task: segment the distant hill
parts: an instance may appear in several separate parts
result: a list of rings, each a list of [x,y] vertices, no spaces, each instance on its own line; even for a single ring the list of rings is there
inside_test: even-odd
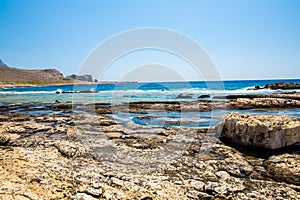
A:
[[[76,75],[74,74],[66,77],[59,71],[55,69],[30,70],[10,67],[0,60],[0,88],[4,87],[19,86],[43,85],[69,84],[89,84],[99,82],[95,79],[94,81],[92,76],[87,74],[83,75]]]
[[[16,68],[12,68],[8,66],[1,60],[0,61],[0,84],[4,85],[17,84],[27,84],[38,85],[51,84],[68,83],[72,83],[73,81],[68,78],[65,78],[62,73],[55,69],[33,70],[29,70]]]
[[[0,58],[0,66],[7,67],[9,66],[7,65],[6,65]]]

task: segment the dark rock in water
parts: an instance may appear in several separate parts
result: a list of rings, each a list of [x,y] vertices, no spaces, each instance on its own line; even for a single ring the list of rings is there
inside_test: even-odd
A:
[[[249,88],[246,90],[255,90],[264,89],[259,86],[255,86],[254,88]]]
[[[234,95],[218,96],[214,96],[213,99],[229,99],[229,100],[241,98],[248,98],[250,99],[264,97],[268,97],[267,95],[255,94],[247,94],[243,95]]]
[[[57,89],[55,93],[58,94],[63,94],[61,93],[65,94],[80,93],[96,93],[93,91],[89,90],[75,91],[77,92],[71,91],[63,91],[60,89],[58,89],[58,91]]]
[[[259,86],[255,86],[256,91],[257,90],[262,88]]]
[[[210,95],[201,95],[197,98],[210,98]]]
[[[278,82],[274,84],[266,84],[264,87],[256,86],[254,88],[250,88],[246,90],[255,90],[266,89],[279,90],[277,89],[285,90],[300,89],[300,84],[296,83],[290,83],[282,82]]]
[[[59,94],[63,93],[62,89],[58,89],[54,92],[57,94]]]
[[[223,96],[214,96],[213,99],[229,99],[232,100],[230,99],[245,98],[255,98],[255,96],[251,95],[227,95]]]
[[[287,90],[296,89],[300,89],[300,84],[296,83],[288,83],[282,82],[278,82],[274,84],[266,84],[264,88],[267,89],[277,90],[278,89]]]
[[[180,94],[175,98],[193,98],[193,95],[191,94]]]
[[[88,90],[84,90],[80,91],[76,91],[75,93],[96,93],[94,91]]]
[[[214,96],[213,99],[229,99],[229,100],[241,98],[255,99],[256,98],[265,98],[282,99],[287,99],[296,100],[300,100],[300,93],[298,93],[294,91],[290,92],[288,92],[277,94],[252,94],[236,95],[232,95],[218,96]]]
[[[259,147],[269,149],[276,149],[291,145],[300,142],[300,118],[295,117],[281,116],[254,116],[247,114],[231,113],[226,115],[225,115],[220,123],[216,128],[216,132],[221,134],[222,136],[231,141],[242,145]]]
[[[231,100],[241,98],[247,98],[251,99],[256,98],[265,98],[272,97],[271,95],[259,94],[247,94],[241,95],[237,94],[239,95],[232,95],[218,96],[214,96],[213,99],[227,99]]]

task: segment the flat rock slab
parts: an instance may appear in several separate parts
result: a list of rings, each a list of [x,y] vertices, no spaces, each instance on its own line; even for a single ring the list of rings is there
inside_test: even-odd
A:
[[[244,145],[270,149],[276,149],[291,145],[300,142],[300,118],[295,117],[281,116],[255,116],[247,114],[231,113],[224,116],[222,120],[216,127],[216,131],[223,137],[233,142]]]

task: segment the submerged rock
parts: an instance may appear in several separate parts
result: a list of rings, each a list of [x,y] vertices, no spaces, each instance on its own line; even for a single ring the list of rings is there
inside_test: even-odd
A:
[[[197,97],[201,99],[202,98],[210,98],[210,95],[201,95]]]
[[[252,146],[270,149],[276,149],[287,146],[292,145],[300,141],[300,118],[295,117],[281,116],[254,116],[247,114],[231,113],[224,116],[222,120],[216,128],[216,131],[224,137],[229,140],[236,143],[248,146]]]
[[[189,98],[187,99],[192,98],[193,98],[193,94],[180,94],[175,98]]]

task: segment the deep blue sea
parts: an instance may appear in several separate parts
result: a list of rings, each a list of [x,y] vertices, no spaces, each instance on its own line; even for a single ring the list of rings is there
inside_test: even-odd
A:
[[[153,101],[196,100],[201,95],[210,95],[210,99],[215,96],[230,94],[241,94],[262,93],[260,94],[274,93],[289,92],[287,91],[262,89],[263,90],[247,90],[250,88],[256,86],[262,86],[278,82],[287,82],[300,83],[300,79],[287,79],[283,80],[250,80],[218,81],[212,81],[208,82],[202,81],[180,82],[168,82],[146,83],[135,83],[113,84],[83,85],[45,86],[9,88],[0,89],[0,103],[29,103],[33,102],[48,103],[52,103],[58,100],[62,102],[89,103],[112,103],[116,104],[125,102],[140,101]],[[57,89],[67,92],[94,91],[94,93],[68,93],[56,94]]]

